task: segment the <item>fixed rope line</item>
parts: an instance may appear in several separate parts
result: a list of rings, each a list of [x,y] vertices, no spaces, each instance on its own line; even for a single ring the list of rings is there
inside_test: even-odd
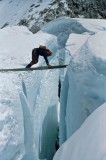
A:
[[[50,68],[47,66],[43,66],[31,68],[20,68],[6,69],[0,69],[0,72],[10,72],[13,71],[11,72],[23,71],[27,71],[40,70],[46,70],[50,69],[48,70],[53,69],[65,68],[69,65],[59,65],[55,66],[51,66]]]

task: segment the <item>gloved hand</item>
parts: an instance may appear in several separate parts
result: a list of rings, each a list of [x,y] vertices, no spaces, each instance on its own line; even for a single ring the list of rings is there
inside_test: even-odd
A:
[[[52,53],[49,49],[47,52],[47,56],[51,56],[52,54]]]

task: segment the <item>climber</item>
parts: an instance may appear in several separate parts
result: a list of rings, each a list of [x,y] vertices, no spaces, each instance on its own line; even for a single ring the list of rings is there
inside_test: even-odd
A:
[[[49,63],[48,58],[47,57],[52,55],[52,53],[48,48],[47,50],[46,46],[40,45],[39,48],[34,48],[32,51],[32,61],[25,67],[28,68],[29,68],[33,65],[37,63],[38,63],[39,55],[44,57],[45,60],[47,65],[48,65],[48,68],[52,67],[51,66]]]

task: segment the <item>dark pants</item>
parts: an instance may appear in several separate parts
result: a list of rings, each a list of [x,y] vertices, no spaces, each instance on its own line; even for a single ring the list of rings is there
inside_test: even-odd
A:
[[[33,49],[32,52],[32,61],[25,67],[28,68],[29,68],[33,65],[39,62],[38,61],[39,56],[36,51],[36,49]]]

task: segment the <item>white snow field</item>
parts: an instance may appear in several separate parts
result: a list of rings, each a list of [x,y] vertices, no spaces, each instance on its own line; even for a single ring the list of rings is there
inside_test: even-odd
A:
[[[33,34],[25,27],[11,26],[0,30],[0,69],[5,68],[14,68],[25,67],[31,59],[31,53],[32,49],[42,44],[46,45],[54,54],[49,59],[51,65],[66,64],[70,63],[66,70],[62,69],[42,71],[12,72],[5,73],[0,72],[0,140],[0,160],[52,160],[54,154],[56,150],[55,147],[55,143],[57,135],[58,125],[58,115],[60,116],[59,135],[60,145],[67,150],[61,151],[61,146],[54,159],[56,160],[60,160],[62,154],[65,160],[84,160],[82,159],[78,159],[81,147],[76,147],[78,139],[83,139],[86,132],[90,134],[90,136],[95,137],[94,142],[92,139],[90,145],[93,147],[97,138],[98,139],[97,143],[98,145],[101,135],[105,135],[105,122],[102,126],[103,130],[100,130],[101,134],[98,134],[101,126],[97,128],[96,123],[95,118],[90,118],[84,123],[88,128],[88,132],[86,127],[81,127],[84,129],[78,130],[89,115],[100,106],[105,110],[105,107],[101,106],[106,100],[105,92],[106,92],[106,48],[105,44],[106,40],[106,24],[105,20],[97,20],[71,19],[64,16],[45,25],[40,32]],[[81,152],[81,157],[85,157],[85,160],[88,160],[89,156],[88,156],[91,152],[92,159],[99,160],[104,156],[105,145],[102,145],[103,140],[101,141],[100,148],[100,152],[95,149],[92,156],[92,150],[88,150],[88,144],[80,140],[79,144],[83,142],[85,150]],[[58,82],[61,78],[62,85],[60,101],[60,113],[57,114],[59,101],[58,96]],[[39,63],[34,66],[41,66],[46,65],[44,59],[40,56]],[[97,133],[96,137],[91,130],[94,125],[97,131],[94,131]],[[65,148],[63,143],[71,137],[72,144],[69,139],[69,145],[65,144]],[[102,117],[102,110],[97,110],[98,116]],[[104,144],[106,145],[105,137],[102,137],[104,140]],[[91,127],[87,122],[88,120],[92,125]],[[71,151],[73,157],[67,156],[71,154]],[[92,158],[97,156],[99,158]],[[68,149],[72,147],[72,150]],[[89,137],[88,140],[90,142]]]

